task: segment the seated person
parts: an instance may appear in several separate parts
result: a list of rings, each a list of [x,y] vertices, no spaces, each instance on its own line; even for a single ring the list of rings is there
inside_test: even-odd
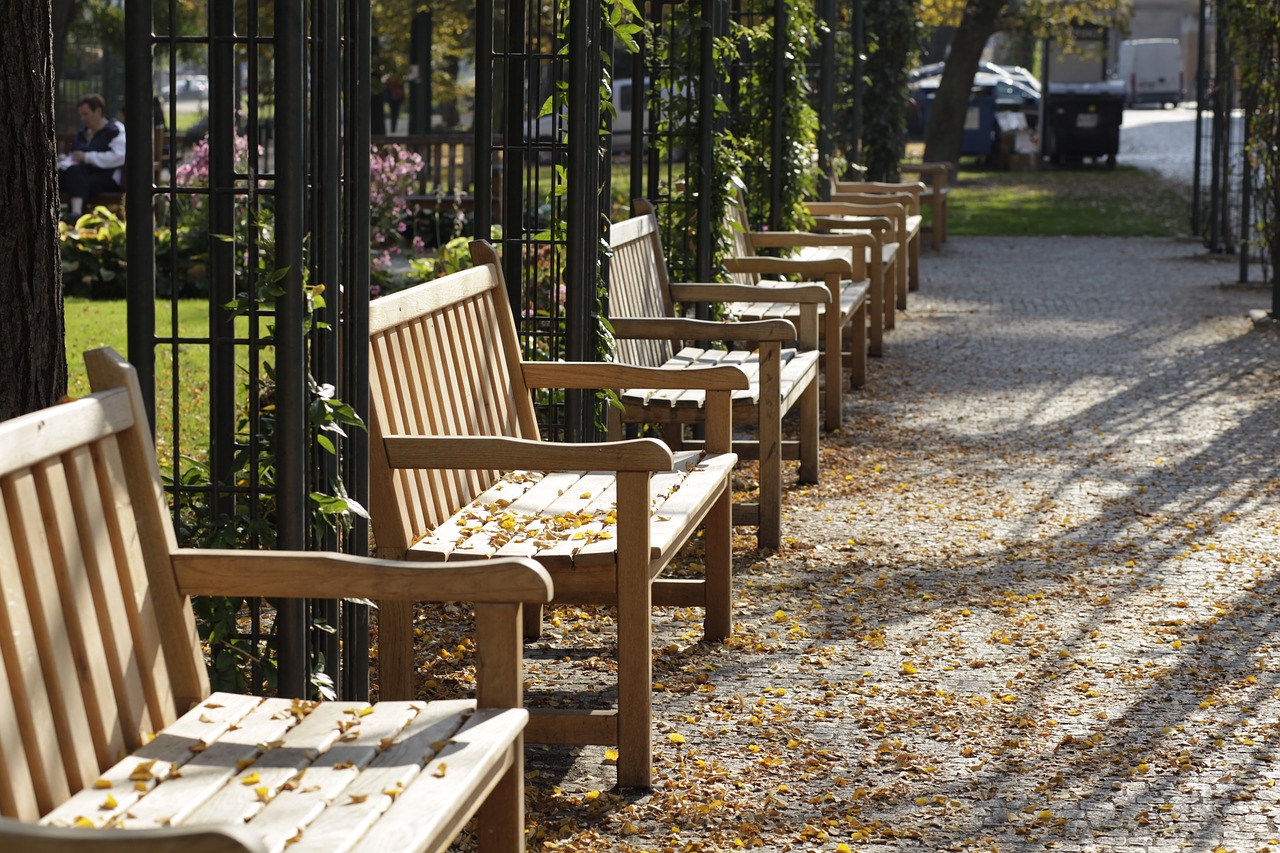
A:
[[[70,152],[59,160],[59,174],[60,189],[68,197],[69,217],[73,222],[83,213],[85,199],[104,192],[119,192],[122,188],[123,168],[125,163],[126,137],[123,123],[106,116],[104,99],[99,94],[89,94],[78,100],[77,109],[83,127],[77,134]]]

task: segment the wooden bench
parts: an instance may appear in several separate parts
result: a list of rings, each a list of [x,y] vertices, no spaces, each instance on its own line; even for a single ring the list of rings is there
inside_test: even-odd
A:
[[[805,232],[755,232],[750,229],[742,183],[734,181],[736,200],[726,206],[727,227],[732,236],[732,255],[725,264],[737,283],[760,286],[764,293],[752,301],[735,301],[727,305],[730,316],[744,320],[780,318],[800,322],[801,306],[793,302],[773,300],[770,295],[776,284],[760,277],[798,277],[803,280],[821,281],[831,293],[831,303],[818,307],[824,379],[824,428],[838,429],[842,416],[842,371],[846,363],[850,370],[850,386],[856,388],[865,384],[868,347],[868,312],[870,316],[872,354],[881,355],[884,323],[882,264],[868,264],[869,257],[880,251],[878,239],[870,233],[824,234]],[[794,255],[781,258],[760,254],[760,250],[781,249]]]
[[[108,349],[85,353],[94,395],[0,423],[0,780],[0,849],[204,851],[292,850],[441,851],[473,815],[477,815],[481,847],[496,853],[524,848],[520,644],[521,600],[537,604],[550,598],[550,580],[536,564],[517,558],[482,567],[417,566],[322,553],[178,549],[135,374],[117,354]],[[487,627],[476,702],[315,702],[209,692],[206,666],[188,597],[194,595],[473,600]]]
[[[834,194],[831,202],[807,202],[806,206],[814,219],[814,230],[826,233],[841,233],[882,227],[869,224],[872,219],[888,220],[889,227],[880,229],[882,245],[889,249],[892,256],[884,259],[884,266],[892,272],[891,290],[895,310],[905,310],[913,281],[918,281],[919,235],[919,216],[912,218],[908,211],[908,205],[903,198],[878,197],[867,194],[845,193]],[[892,310],[887,315],[886,324],[889,329],[897,325]]]
[[[708,640],[723,640],[732,631],[730,477],[737,457],[731,452],[731,392],[748,387],[745,374],[733,366],[673,373],[614,364],[524,362],[501,270],[492,247],[480,240],[471,244],[474,267],[370,303],[371,389],[371,513],[378,555],[392,558],[462,560],[518,555],[537,559],[555,580],[556,602],[617,606],[618,709],[571,711],[534,708],[526,739],[535,743],[618,745],[618,784],[649,787],[652,780],[652,605],[705,607],[704,633]],[[615,389],[665,383],[702,394],[707,418],[706,452],[675,453],[654,439],[580,444],[541,442],[531,389]],[[413,695],[412,611],[392,601],[378,605],[380,684],[384,697]],[[667,579],[660,574],[701,526],[705,529],[705,573],[700,579]]]
[[[781,488],[783,459],[798,459],[800,482],[817,482],[819,471],[818,448],[818,308],[831,300],[830,290],[822,284],[779,286],[773,294],[775,301],[801,304],[799,323],[778,319],[738,323],[704,321],[676,316],[675,306],[754,300],[761,292],[755,285],[670,282],[653,207],[644,198],[633,201],[637,215],[610,227],[609,319],[615,333],[619,358],[628,363],[664,369],[671,378],[696,365],[733,364],[748,372],[750,385],[733,396],[734,420],[758,426],[757,440],[734,442],[734,451],[745,458],[759,459],[759,502],[734,505],[734,523],[756,525],[759,546],[776,549],[781,543]],[[629,385],[622,395],[623,410],[610,409],[611,426],[617,433],[624,424],[657,424],[663,429],[663,438],[674,447],[698,447],[684,436],[685,425],[703,423],[708,417],[706,395],[688,392],[669,377],[658,383]],[[782,441],[781,418],[794,408],[799,414],[798,441]],[[697,340],[747,343],[759,348],[731,350],[692,343]],[[799,348],[782,348],[782,343],[796,341]]]
[[[456,208],[469,213],[474,211],[477,200],[487,194],[493,221],[501,221],[501,169],[496,166],[487,170],[477,170],[474,153],[475,136],[470,132],[372,137],[371,144],[380,150],[395,145],[417,154],[422,158],[423,167],[415,177],[413,190],[407,197],[409,206],[418,210],[436,212]],[[495,138],[495,149],[501,140]]]
[[[931,223],[921,230],[929,237],[932,250],[939,251],[948,238],[948,201],[950,176],[955,170],[954,163],[937,161],[936,162],[902,163],[898,167],[901,173],[919,175],[925,187],[920,196],[921,205],[929,205],[931,212]]]
[[[901,295],[899,307],[905,308],[906,290],[917,290],[919,285],[920,237],[923,220],[921,213],[922,198],[927,189],[924,184],[917,182],[886,183],[882,182],[850,182],[833,180],[830,201],[852,203],[865,206],[897,204],[904,208],[902,212],[885,210],[877,215],[889,215],[897,224],[895,240],[907,253],[907,265],[898,272],[899,291]]]

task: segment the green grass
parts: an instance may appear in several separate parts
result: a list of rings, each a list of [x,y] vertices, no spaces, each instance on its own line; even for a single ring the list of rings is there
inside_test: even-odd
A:
[[[126,304],[125,300],[93,300],[68,296],[65,301],[66,346],[68,361],[68,395],[82,396],[91,392],[81,353],[88,349],[109,345],[127,357]],[[209,427],[206,395],[209,382],[208,353],[202,346],[180,345],[178,351],[180,376],[176,411],[181,431],[179,439],[183,453],[199,458],[206,455]],[[163,469],[172,462],[174,412],[172,355],[169,346],[157,347],[156,366],[157,453]],[[178,301],[178,323],[179,337],[207,337],[209,329],[207,301],[193,299]],[[172,326],[169,302],[157,302],[157,334],[163,337],[170,336]]]
[[[1055,167],[1046,164],[1040,171],[1015,172],[962,169],[949,196],[949,232],[959,236],[1143,236],[1169,237],[1187,233],[1191,207],[1186,192],[1152,173],[1132,167]]]

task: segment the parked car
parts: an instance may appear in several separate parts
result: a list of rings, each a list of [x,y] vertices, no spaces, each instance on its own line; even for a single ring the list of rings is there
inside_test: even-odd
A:
[[[1181,43],[1177,38],[1122,40],[1119,51],[1116,77],[1125,84],[1126,106],[1149,104],[1175,106],[1185,98],[1185,80]]]
[[[633,117],[633,80],[627,79],[614,79],[612,98],[615,114],[612,124],[612,153],[617,154],[625,154],[631,151],[631,132]],[[562,136],[568,132],[561,117],[548,115],[537,118],[532,124],[531,139],[540,142],[551,142],[557,130]]]
[[[966,122],[966,154],[987,154],[988,137],[994,132],[994,114],[1013,110],[1024,114],[1027,128],[1038,128],[1041,96],[1039,81],[1024,68],[1000,66],[992,63],[982,63],[973,80],[970,110]],[[908,137],[923,138],[943,68],[943,63],[935,63],[909,72],[911,97],[908,109]]]

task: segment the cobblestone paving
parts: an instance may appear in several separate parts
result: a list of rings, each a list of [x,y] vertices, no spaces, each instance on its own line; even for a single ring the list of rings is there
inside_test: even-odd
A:
[[[1235,269],[1195,258],[1196,244],[1143,240],[958,238],[939,256],[925,255],[922,287],[871,369],[869,387],[848,399],[843,430],[824,439],[822,482],[786,493],[785,547],[775,553],[754,552],[751,538],[740,539],[736,633],[726,645],[703,644],[696,612],[666,612],[659,619],[655,668],[658,761],[653,792],[613,791],[613,770],[603,748],[531,750],[531,849],[704,850],[867,850],[1280,851],[1280,421],[1280,333],[1251,324],[1246,311],[1268,303],[1262,289],[1221,286]],[[576,645],[577,670],[607,670],[608,650],[594,630],[601,616],[565,607],[549,639]],[[532,687],[550,678],[555,653],[532,650]]]

